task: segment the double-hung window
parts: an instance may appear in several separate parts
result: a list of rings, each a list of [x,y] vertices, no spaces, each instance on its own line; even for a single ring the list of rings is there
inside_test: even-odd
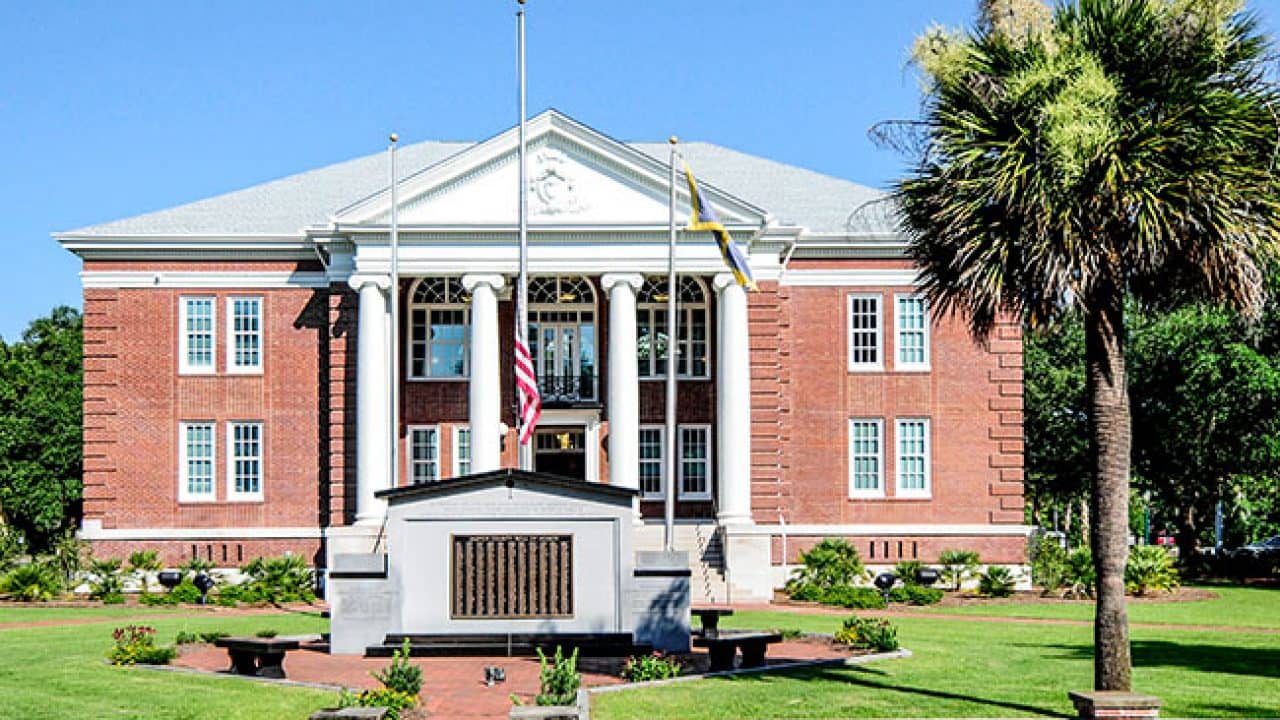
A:
[[[215,425],[209,422],[181,422],[179,426],[179,485],[178,494],[180,502],[206,502],[216,500],[215,473]]]
[[[882,497],[884,493],[882,481],[883,469],[883,422],[878,419],[851,419],[849,425],[849,443],[850,497]]]
[[[227,302],[227,373],[257,373],[262,371],[262,318],[263,300],[259,297],[228,297]]]
[[[256,422],[230,422],[228,426],[227,435],[228,447],[228,500],[261,500],[263,496],[263,424]]]
[[[438,428],[433,426],[410,428],[410,480],[415,484],[434,482],[439,480],[439,437]]]
[[[896,295],[895,300],[896,356],[896,368],[902,370],[928,370],[930,365],[929,330],[927,300],[921,295]]]
[[[709,500],[711,496],[710,475],[710,427],[705,425],[680,426],[678,433],[680,440],[680,473],[679,498],[691,500]]]
[[[213,297],[180,297],[179,328],[180,347],[179,352],[179,372],[183,374],[194,374],[213,373],[215,369],[215,302]]]
[[[469,427],[463,426],[455,426],[453,432],[453,476],[457,477],[471,474],[471,432]]]
[[[709,376],[708,304],[706,291],[700,280],[689,276],[682,276],[679,281],[679,291],[677,316],[679,323],[676,351],[679,362],[677,367],[678,377],[705,378]],[[667,312],[668,292],[666,278],[648,278],[637,295],[637,356],[639,376],[643,378],[666,377],[670,341]]]
[[[663,451],[663,443],[664,427],[655,426],[641,426],[639,433],[639,484],[642,500],[661,500],[664,496],[664,481],[666,466],[665,455]]]
[[[419,379],[448,378],[462,378],[468,375],[469,349],[469,297],[457,277],[435,277],[420,279],[411,292],[408,311],[409,325],[408,361],[410,378]]]
[[[849,303],[849,370],[854,371],[873,371],[883,369],[883,357],[881,296],[877,294],[851,294],[848,299]]]
[[[896,493],[898,497],[929,497],[931,493],[930,464],[930,424],[928,419],[897,419],[896,424],[896,476],[897,480]]]

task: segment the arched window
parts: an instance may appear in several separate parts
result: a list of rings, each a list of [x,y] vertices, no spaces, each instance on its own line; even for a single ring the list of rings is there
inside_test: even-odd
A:
[[[469,295],[464,290],[459,279],[455,277],[430,277],[421,279],[410,289],[408,306],[409,329],[409,377],[417,379],[466,377],[468,373],[469,343]]]
[[[707,292],[700,279],[682,275],[679,279],[679,295],[677,299],[679,318],[678,377],[707,378],[709,371],[707,328]],[[640,377],[662,377],[666,375],[668,326],[667,319],[668,284],[666,277],[651,277],[646,279],[637,297],[638,368]]]
[[[596,301],[594,288],[587,278],[579,276],[563,277],[536,277],[529,280],[528,337],[542,396],[544,402],[575,402],[596,399],[596,327],[595,323]]]

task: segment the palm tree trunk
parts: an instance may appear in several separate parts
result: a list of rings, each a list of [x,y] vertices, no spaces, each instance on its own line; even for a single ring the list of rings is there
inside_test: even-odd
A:
[[[1131,689],[1131,659],[1124,582],[1124,572],[1128,551],[1128,503],[1131,442],[1130,411],[1125,367],[1123,293],[1118,291],[1102,293],[1090,303],[1085,319],[1087,385],[1090,407],[1090,433],[1095,461],[1090,534],[1093,559],[1097,576],[1097,602],[1094,629],[1096,690],[1127,691]]]

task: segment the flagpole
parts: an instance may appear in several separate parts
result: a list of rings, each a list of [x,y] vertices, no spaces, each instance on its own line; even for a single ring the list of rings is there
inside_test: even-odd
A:
[[[399,487],[399,450],[398,446],[400,413],[399,402],[399,291],[399,274],[398,267],[399,245],[396,157],[398,138],[397,133],[392,133],[389,138],[390,195],[391,201],[390,228],[390,314],[391,322],[390,343],[391,417],[391,487]]]
[[[679,321],[677,313],[677,299],[679,290],[676,263],[677,230],[676,225],[676,164],[678,137],[672,136],[669,140],[671,147],[669,169],[669,240],[667,297],[666,386],[665,429],[667,455],[664,506],[664,548],[669,552],[674,550],[675,485],[678,480],[678,452],[676,412],[677,408],[677,375],[679,363]]]
[[[518,209],[519,263],[517,287],[517,300],[516,335],[527,343],[528,314],[527,309],[527,259],[528,249],[527,224],[526,134],[525,27],[524,0],[518,0],[520,8],[517,13],[518,25],[519,126],[518,136]],[[531,452],[526,452],[525,445],[519,441],[524,431],[524,420],[519,401],[516,405],[517,466],[524,470],[531,470]]]

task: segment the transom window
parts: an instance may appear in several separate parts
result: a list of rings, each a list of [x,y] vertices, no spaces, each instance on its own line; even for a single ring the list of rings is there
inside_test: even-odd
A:
[[[434,482],[439,479],[439,437],[438,428],[433,427],[410,427],[410,480],[415,484]]]
[[[230,454],[228,466],[229,479],[228,486],[228,499],[253,500],[262,498],[262,423],[228,423],[228,438]]]
[[[262,367],[262,299],[254,297],[232,297],[227,299],[228,311],[228,372],[259,372]]]
[[[852,419],[850,423],[850,496],[855,497],[879,497],[883,495],[883,489],[881,481],[883,462],[882,421],[878,419]]]
[[[665,377],[667,370],[668,338],[669,334],[667,318],[668,284],[665,277],[651,277],[646,280],[637,296],[637,335],[638,369],[640,377]],[[677,354],[679,358],[678,377],[706,378],[709,372],[708,349],[707,292],[700,279],[682,275],[679,279],[680,292],[676,302],[679,319]]]
[[[466,377],[468,372],[469,344],[469,297],[457,277],[421,278],[412,288],[409,298],[409,377],[417,379]]]
[[[179,424],[180,446],[180,472],[179,499],[183,501],[211,501],[216,499],[214,478],[215,436],[214,424],[206,422],[184,422]]]
[[[898,369],[920,370],[929,369],[929,337],[927,303],[923,296],[915,295],[897,295],[895,299],[896,361]]]
[[[180,302],[179,334],[181,347],[179,353],[181,373],[210,373],[214,372],[215,354],[215,305],[213,297],[181,297]]]
[[[596,399],[596,332],[595,317],[596,301],[593,285],[584,276],[567,277],[535,277],[529,281],[528,337],[543,402],[571,402]]]
[[[929,421],[925,419],[898,419],[896,423],[897,449],[896,463],[897,495],[904,497],[928,497],[931,492],[930,482]]]
[[[882,370],[881,295],[855,294],[849,296],[849,366],[851,370]]]

